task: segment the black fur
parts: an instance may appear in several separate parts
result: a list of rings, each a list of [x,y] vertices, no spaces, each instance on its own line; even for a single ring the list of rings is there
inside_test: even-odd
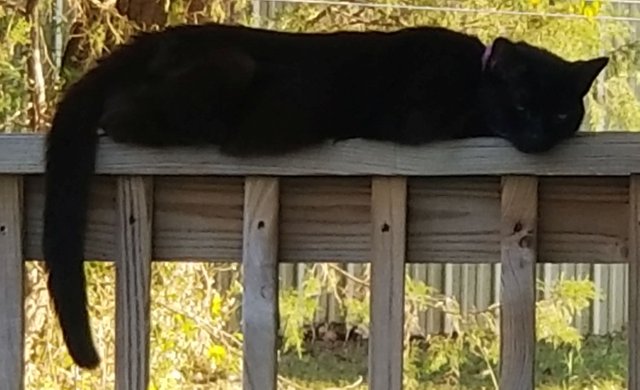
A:
[[[239,156],[278,154],[332,140],[363,138],[414,145],[434,140],[482,136],[502,136],[523,152],[542,152],[575,133],[584,115],[582,99],[608,60],[604,58],[572,63],[532,46],[499,38],[493,43],[490,56],[483,62],[484,45],[476,38],[440,28],[413,28],[390,32],[293,34],[211,24],[199,26],[179,26],[157,33],[145,33],[113,52],[70,88],[59,105],[48,139],[44,239],[44,255],[49,272],[49,287],[71,356],[78,365],[89,368],[98,366],[99,358],[93,345],[86,306],[85,280],[82,266],[88,193],[94,166],[98,127],[118,142],[157,146],[217,144],[222,152]]]

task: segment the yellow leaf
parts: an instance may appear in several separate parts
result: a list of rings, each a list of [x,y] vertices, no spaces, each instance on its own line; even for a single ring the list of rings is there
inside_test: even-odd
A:
[[[222,307],[222,298],[217,293],[212,300],[211,307],[211,313],[213,317],[218,317],[221,315]]]
[[[208,356],[216,361],[224,360],[225,359],[227,355],[227,351],[226,350],[223,346],[219,345],[213,345],[209,347],[208,352]]]

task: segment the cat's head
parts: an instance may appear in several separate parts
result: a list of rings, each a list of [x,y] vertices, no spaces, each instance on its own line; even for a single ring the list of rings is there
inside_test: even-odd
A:
[[[608,63],[608,58],[602,57],[584,61],[567,61],[549,52],[522,42],[515,43],[503,38],[498,38],[488,48],[483,59],[483,81],[481,90],[482,108],[490,133],[510,141],[518,150],[528,153],[537,153],[546,151],[564,139],[571,137],[578,129],[584,117],[583,97],[587,94],[596,78]]]

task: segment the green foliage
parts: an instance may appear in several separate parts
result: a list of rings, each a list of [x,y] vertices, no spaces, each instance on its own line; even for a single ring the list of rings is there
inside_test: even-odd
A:
[[[29,33],[30,23],[14,10],[0,7],[0,85],[3,85],[0,89],[0,132],[6,132],[28,127],[28,120],[27,113],[29,98],[29,91],[25,69],[27,62],[27,57],[23,55],[30,42]]]
[[[581,348],[581,336],[578,330],[570,325],[575,316],[588,307],[591,301],[596,298],[596,293],[595,288],[592,282],[588,280],[563,280],[552,287],[550,297],[538,303],[537,312],[537,327],[536,329],[538,340],[552,344],[556,348],[563,345],[567,345],[577,350]]]
[[[486,311],[463,313],[455,300],[445,298],[442,302],[441,306],[451,321],[455,338],[448,335],[437,335],[430,339],[427,354],[420,352],[411,360],[415,365],[415,372],[428,376],[445,376],[451,383],[458,384],[462,379],[460,375],[464,367],[468,373],[469,367],[477,367],[477,375],[484,380],[489,380],[488,385],[498,388],[497,375],[496,371],[499,357],[499,305],[490,306]],[[582,343],[582,336],[572,323],[576,315],[589,306],[596,296],[593,282],[586,280],[559,280],[551,289],[550,297],[538,300],[536,308],[537,341],[542,346],[549,345],[554,350],[561,350],[565,357],[565,376],[569,379],[573,361],[579,354]]]
[[[236,388],[240,377],[242,336],[239,332],[239,312],[241,289],[238,266],[234,265],[154,263],[152,277],[151,360],[153,389]],[[282,389],[294,388],[301,385],[321,389],[356,382],[366,377],[366,339],[369,323],[368,271],[362,279],[352,277],[344,284],[344,271],[337,266],[324,264],[311,267],[299,289],[282,289],[280,297],[282,347],[280,359]],[[480,311],[464,311],[456,299],[441,294],[420,281],[407,277],[405,293],[405,329],[412,335],[423,334],[418,317],[430,311],[443,312],[451,325],[453,333],[429,335],[423,340],[405,340],[405,388],[411,390],[425,388],[495,388],[499,349],[499,304]],[[559,384],[565,389],[592,388],[621,388],[626,368],[625,340],[619,336],[583,339],[572,325],[573,318],[597,297],[593,283],[585,280],[558,280],[544,299],[538,301],[536,310],[538,330],[537,381],[540,388],[553,388]],[[99,371],[80,371],[73,365],[66,352],[48,297],[43,269],[40,264],[28,263],[28,292],[25,308],[27,319],[26,353],[28,357],[26,382],[29,388],[57,389],[62,388],[88,389],[109,387],[113,384],[114,341],[114,265],[95,263],[88,266],[90,309],[97,343],[105,360]],[[337,340],[311,341],[304,332],[312,325],[319,298],[327,292],[341,296],[340,304],[345,316],[361,336],[352,341]]]
[[[301,357],[303,351],[302,347],[304,340],[304,330],[305,326],[313,322],[313,318],[319,305],[318,299],[322,292],[321,281],[314,274],[315,269],[313,267],[307,274],[299,290],[291,288],[283,290],[280,294],[279,303],[280,321],[284,340],[283,351],[286,352],[294,348]]]
[[[489,387],[498,388],[497,371],[499,356],[500,305],[495,304],[483,311],[467,312],[463,311],[456,299],[439,294],[423,282],[408,277],[406,281],[405,298],[405,333],[407,337],[405,344],[405,386],[409,387],[438,378],[451,385],[465,384],[462,373],[474,372],[474,380]],[[355,326],[363,336],[368,335],[369,307],[368,280],[359,280],[359,288],[343,289],[335,282],[339,279],[326,274],[341,274],[338,267],[316,267],[307,276],[302,289],[285,291],[281,298],[281,316],[284,320],[284,346],[295,346],[301,359],[304,339],[304,326],[312,321],[322,287],[346,298],[341,301],[348,326]],[[574,318],[597,297],[593,282],[586,280],[560,280],[551,287],[548,297],[538,301],[536,308],[537,342],[543,347],[549,345],[553,351],[562,351],[564,366],[561,377],[570,382],[582,345],[582,336],[572,324]],[[433,335],[427,338],[427,350],[409,342],[408,336],[421,332],[418,319],[420,314],[429,310],[443,311],[452,328],[452,334]]]
[[[237,266],[224,266],[213,264],[185,264],[164,263],[153,265],[151,285],[152,294],[151,311],[151,389],[166,390],[179,388],[183,389],[226,388],[239,380],[241,367],[242,336],[239,332],[239,313],[241,286],[238,280]],[[47,293],[43,265],[30,262],[27,266],[28,292],[25,305],[26,323],[26,387],[51,390],[113,388],[115,329],[114,317],[115,309],[114,294],[115,280],[113,264],[92,263],[86,267],[89,282],[88,289],[94,336],[103,359],[101,369],[95,371],[79,370],[73,364],[66,351]]]

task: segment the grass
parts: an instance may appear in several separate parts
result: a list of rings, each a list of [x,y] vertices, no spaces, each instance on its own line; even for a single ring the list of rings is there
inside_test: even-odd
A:
[[[536,388],[544,390],[613,389],[625,389],[626,363],[626,338],[621,334],[601,337],[588,337],[585,341],[581,355],[574,357],[573,363],[567,361],[567,357],[562,350],[555,350],[548,345],[539,345],[537,353],[537,367]],[[357,382],[361,378],[367,378],[367,346],[365,342],[333,343],[317,342],[305,345],[306,351],[301,357],[293,353],[282,355],[279,368],[281,375],[300,386],[310,389],[326,389],[330,387],[343,387]],[[491,389],[491,382],[482,373],[482,368],[477,365],[464,366],[459,385],[448,381],[446,376],[432,377],[425,376],[409,389],[432,389],[436,390],[457,389]],[[352,388],[355,389],[366,389],[366,383]]]

